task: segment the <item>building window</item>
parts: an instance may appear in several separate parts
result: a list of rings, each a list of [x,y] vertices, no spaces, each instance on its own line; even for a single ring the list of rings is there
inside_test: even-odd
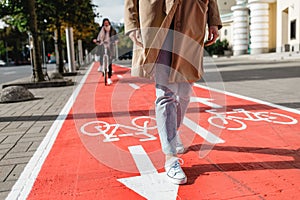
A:
[[[228,32],[226,28],[224,31],[224,35],[227,36]]]
[[[296,39],[296,20],[292,20],[294,21],[291,21],[291,27],[290,32],[291,30],[290,35],[290,39]]]

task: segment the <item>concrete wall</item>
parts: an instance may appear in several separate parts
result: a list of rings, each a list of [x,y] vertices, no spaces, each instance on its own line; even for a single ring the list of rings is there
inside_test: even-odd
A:
[[[257,4],[262,3],[269,3],[268,25],[267,23],[265,27],[269,27],[265,30],[269,33],[265,36],[269,37],[265,41],[267,42],[266,46],[266,50],[270,52],[275,51],[279,52],[286,51],[300,51],[300,0],[247,0],[248,5],[251,3],[256,2]],[[237,4],[235,0],[217,0],[222,14],[222,18],[224,29],[220,31],[220,35],[221,40],[226,38],[229,42],[230,45],[232,45],[234,40],[233,35],[234,31],[233,20],[228,20],[228,17],[232,11],[230,11],[229,6],[233,7],[233,6]],[[296,38],[291,39],[291,22],[295,20],[296,22]],[[252,33],[252,38],[256,37],[256,29]],[[262,44],[265,42],[261,41],[257,44]],[[227,34],[225,37],[225,30],[227,30]],[[258,19],[253,21],[254,24]],[[252,28],[256,26],[252,24]],[[260,37],[261,40],[264,37]],[[251,45],[254,47],[255,45]]]
[[[277,17],[277,4],[275,3],[271,3],[270,6],[269,23],[269,51],[271,52],[275,52],[276,50],[276,39]]]
[[[236,3],[236,1],[234,0],[218,0],[218,4],[219,10],[221,15],[229,13],[231,13],[231,7],[235,5]]]
[[[223,27],[220,31],[220,39],[221,41],[225,39],[230,43],[229,45],[231,46],[232,45],[232,41],[231,43],[229,42],[234,40],[233,39],[233,30],[232,23],[225,23],[224,22]],[[224,33],[227,32],[227,34]]]
[[[300,1],[298,0],[277,0],[277,35],[276,40],[277,40],[276,44],[277,48],[276,47],[277,52],[286,51],[299,51],[300,49]],[[296,19],[296,37],[295,39],[291,39],[291,22]],[[286,48],[284,48],[285,46],[286,44]]]

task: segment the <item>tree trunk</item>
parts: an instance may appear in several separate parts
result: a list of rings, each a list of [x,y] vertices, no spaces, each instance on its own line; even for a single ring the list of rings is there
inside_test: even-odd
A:
[[[63,53],[62,41],[61,36],[61,27],[59,27],[58,34],[58,45],[59,61],[59,71],[60,73],[64,73],[64,68]]]
[[[36,81],[39,82],[44,81],[44,75],[42,69],[42,59],[41,54],[40,41],[38,31],[37,22],[37,18],[35,4],[35,0],[25,0],[24,3],[25,3],[25,7],[27,7],[30,17],[29,28],[32,35],[33,41],[33,62],[35,77]]]
[[[63,50],[62,47],[61,29],[61,22],[60,24],[59,19],[57,19],[56,24],[57,35],[56,36],[56,43],[58,47],[58,72],[62,74],[63,72],[64,74],[64,66],[62,50]]]

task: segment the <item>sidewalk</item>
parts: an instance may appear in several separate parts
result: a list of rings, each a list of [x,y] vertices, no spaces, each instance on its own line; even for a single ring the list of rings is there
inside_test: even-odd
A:
[[[5,104],[0,104],[0,185],[0,199],[5,199],[13,185],[19,177],[24,168],[44,138],[53,123],[56,119],[70,97],[76,85],[74,86],[31,89],[30,90],[37,99],[29,101]],[[79,82],[86,70],[79,70],[81,74],[74,77],[68,77],[74,81]]]
[[[225,57],[221,57],[213,58],[217,61],[235,60],[239,60],[239,61],[243,60],[245,61],[249,60],[254,61],[267,61],[265,62],[272,61],[296,61],[300,60],[300,52],[271,52],[273,53],[255,54],[248,54],[236,56]]]

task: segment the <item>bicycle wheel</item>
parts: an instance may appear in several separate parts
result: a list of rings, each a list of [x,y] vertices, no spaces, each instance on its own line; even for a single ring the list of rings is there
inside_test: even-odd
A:
[[[108,59],[108,55],[105,54],[103,57],[103,66],[104,70],[103,68],[104,72],[104,81],[105,85],[107,85],[108,71],[108,63],[109,65],[108,61],[109,63]]]
[[[110,129],[110,125],[106,122],[102,121],[92,121],[83,125],[80,129],[83,134],[90,136],[96,136],[104,134]]]
[[[221,129],[234,130],[243,130],[247,128],[246,124],[243,122],[239,120],[235,119],[226,118],[222,118],[218,116],[211,116],[208,120],[209,123],[214,126]]]
[[[145,125],[147,125],[146,129],[151,130],[152,130],[157,128],[156,123],[156,122],[155,118],[148,116],[139,116],[141,117],[137,117],[132,120],[132,124],[136,127],[142,129],[143,129]]]
[[[298,122],[297,119],[294,118],[283,114],[272,112],[259,112],[255,114],[257,117],[264,120],[265,121],[280,124],[296,124]]]

